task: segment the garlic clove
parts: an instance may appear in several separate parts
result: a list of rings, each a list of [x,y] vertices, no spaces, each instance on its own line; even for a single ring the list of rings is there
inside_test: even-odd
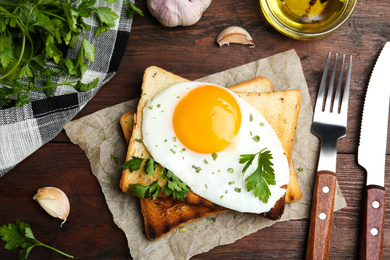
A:
[[[147,0],[147,6],[149,11],[162,25],[166,27],[187,26],[191,26],[199,21],[204,11],[210,6],[211,0]]]
[[[228,47],[230,43],[235,43],[240,44],[253,45],[250,47],[254,47],[255,45],[250,35],[246,30],[241,27],[235,26],[230,26],[223,30],[218,36],[216,40],[216,41],[220,46],[221,47],[224,45],[228,45]]]
[[[55,187],[44,187],[38,189],[37,194],[32,198],[37,201],[42,208],[50,215],[54,217],[58,218],[62,220],[61,227],[65,223],[69,214],[70,210],[70,205],[69,200],[66,194],[61,190]]]

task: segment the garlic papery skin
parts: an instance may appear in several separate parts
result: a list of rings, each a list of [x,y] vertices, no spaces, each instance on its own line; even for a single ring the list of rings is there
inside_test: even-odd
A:
[[[251,47],[254,47],[255,45],[253,41],[251,36],[244,28],[236,26],[230,26],[223,30],[218,36],[216,40],[216,41],[220,46],[221,47],[224,45],[228,45],[228,47],[230,43],[234,43],[252,45]]]
[[[44,187],[38,189],[37,194],[32,198],[37,201],[42,208],[50,215],[54,217],[58,218],[62,220],[61,227],[65,223],[69,214],[70,210],[70,205],[69,200],[67,196],[63,191],[58,188],[54,187]]]
[[[164,26],[166,27],[187,26],[191,26],[199,21],[204,11],[210,6],[211,0],[148,0],[147,3],[148,9],[153,16]]]

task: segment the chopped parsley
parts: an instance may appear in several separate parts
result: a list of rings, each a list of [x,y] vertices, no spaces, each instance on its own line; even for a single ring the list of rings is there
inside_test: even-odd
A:
[[[119,161],[119,157],[115,154],[110,154],[111,159],[116,163],[120,162]]]
[[[259,142],[260,141],[260,137],[257,135],[252,138],[255,142]]]
[[[214,161],[217,159],[218,155],[219,154],[213,153],[212,152],[212,157]]]
[[[202,169],[200,167],[193,165],[192,164],[192,168],[195,169],[196,173],[199,173]]]
[[[187,231],[187,227],[184,226],[179,228],[179,233],[182,233]]]
[[[253,115],[251,113],[249,118],[250,122],[254,121],[253,120]]]
[[[226,170],[230,173],[233,173],[234,171],[234,169],[233,168],[229,168]]]
[[[137,138],[133,139],[137,142],[142,143],[142,139]]]
[[[216,220],[216,218],[214,217],[207,217],[206,220],[206,226],[210,226],[208,225],[212,222],[215,222]]]

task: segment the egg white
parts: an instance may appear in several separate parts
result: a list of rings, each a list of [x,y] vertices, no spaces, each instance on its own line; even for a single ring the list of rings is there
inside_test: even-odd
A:
[[[259,111],[247,102],[238,97],[235,93],[227,89],[235,98],[241,110],[241,116],[242,120],[240,129],[233,143],[226,149],[217,153],[218,157],[214,160],[211,154],[203,154],[192,151],[184,146],[176,136],[172,123],[172,119],[176,105],[188,92],[199,86],[213,84],[197,82],[188,82],[176,84],[161,92],[148,102],[143,111],[142,129],[143,137],[143,142],[154,159],[164,167],[168,169],[189,186],[194,193],[214,203],[239,212],[256,213],[268,212],[284,194],[286,190],[280,187],[289,183],[289,166],[281,142],[271,126]],[[257,157],[243,176],[242,170],[245,165],[238,162],[241,154],[254,154],[265,148],[270,150],[273,157],[272,161],[275,174],[276,185],[269,185],[271,196],[266,204],[255,197],[253,191],[247,191],[245,179],[257,168]],[[255,135],[261,138],[257,143],[254,139]]]

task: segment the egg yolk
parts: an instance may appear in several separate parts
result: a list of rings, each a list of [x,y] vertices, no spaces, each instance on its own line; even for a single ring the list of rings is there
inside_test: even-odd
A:
[[[227,148],[237,134],[241,124],[241,112],[238,104],[235,98],[227,91],[220,87],[209,85],[205,85],[192,90],[184,97],[180,100],[175,109],[173,116],[173,125],[176,136],[188,149],[200,153],[212,153],[221,151]]]

